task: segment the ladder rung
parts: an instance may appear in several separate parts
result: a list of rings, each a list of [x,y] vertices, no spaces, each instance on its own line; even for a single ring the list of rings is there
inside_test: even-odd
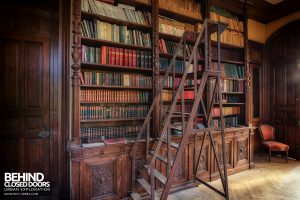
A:
[[[179,144],[174,142],[170,142],[170,145],[175,148],[178,148],[179,146]],[[167,144],[167,141],[166,140],[162,140],[163,143]],[[156,140],[159,140],[159,138],[156,138]]]
[[[158,155],[155,157],[162,161],[166,163],[167,165],[168,163],[167,158],[161,155]],[[151,154],[154,155],[154,151],[150,151]],[[170,161],[171,166],[173,162],[174,161]]]
[[[170,128],[173,129],[179,130],[182,131],[182,127],[183,126],[179,125],[170,124]]]
[[[207,71],[208,75],[209,76],[212,77],[210,76],[216,77],[221,74],[221,71],[215,71],[207,70],[203,73],[206,73]]]
[[[144,179],[137,179],[137,180],[142,187],[146,190],[148,194],[151,194],[151,187],[149,183]]]
[[[146,190],[149,195],[151,195],[151,187],[149,183],[144,179],[137,179],[137,180],[142,187]],[[160,199],[160,194],[156,191],[154,191],[155,195],[154,193],[155,199]]]
[[[131,193],[130,195],[133,200],[140,200],[143,198],[137,193]]]
[[[166,184],[167,180],[167,178],[157,170],[155,169],[153,170],[154,174],[154,175],[161,183]],[[147,169],[149,168],[149,165],[144,165],[144,168]]]

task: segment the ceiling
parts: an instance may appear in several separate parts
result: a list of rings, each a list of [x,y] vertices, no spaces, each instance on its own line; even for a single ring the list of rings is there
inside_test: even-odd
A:
[[[297,11],[300,11],[300,0],[252,0],[253,4],[249,6],[248,14],[249,18],[263,23],[267,23]]]

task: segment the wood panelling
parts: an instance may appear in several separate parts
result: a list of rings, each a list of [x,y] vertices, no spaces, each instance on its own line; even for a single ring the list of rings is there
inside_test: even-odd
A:
[[[128,197],[130,192],[131,176],[131,160],[129,154],[133,144],[119,144],[104,147],[92,148],[80,148],[71,150],[72,174],[72,199],[120,199]],[[248,169],[253,168],[253,130],[248,128],[238,128],[226,131],[226,161],[229,175]],[[193,170],[195,169],[199,154],[203,136],[190,136],[189,143],[184,153],[180,164],[176,172],[174,180],[172,184],[172,192],[190,186],[194,184]],[[209,138],[206,136],[196,176],[206,181],[212,181],[218,179],[219,175]],[[142,174],[141,172],[145,159],[145,143],[139,143],[137,147],[135,167],[137,178],[144,177],[149,178],[144,169]],[[167,172],[166,164],[157,160],[156,163],[157,169],[165,176]],[[215,133],[216,141],[216,149],[219,154],[221,153],[221,146],[220,133]],[[162,155],[167,155],[165,145],[162,151]],[[159,189],[161,185],[158,180],[155,185]],[[171,155],[174,156],[175,150],[171,150]],[[178,139],[174,138],[174,142],[178,143]]]
[[[57,194],[59,184],[62,189],[66,188],[66,180],[67,176],[66,171],[65,152],[57,149],[64,149],[65,143],[61,125],[58,121],[62,116],[60,108],[61,104],[61,77],[63,77],[63,68],[59,53],[63,51],[58,48],[63,48],[62,44],[58,44],[63,40],[58,36],[65,31],[59,32],[58,5],[58,1],[54,0],[48,1],[13,1],[3,4],[0,9],[0,17],[1,21],[0,34],[0,125],[1,151],[1,172],[40,172],[44,173],[46,180],[51,181],[52,193],[52,198],[57,199],[67,195],[66,190],[61,197]]]
[[[263,0],[253,0],[253,4],[249,8],[249,18],[263,23],[267,23],[277,19],[288,15],[299,10],[300,8],[300,1],[290,0],[285,0],[275,5],[274,5]]]
[[[300,54],[300,41],[299,37],[300,31],[300,21],[298,20],[289,24],[282,28],[277,32],[268,40],[265,52],[266,56],[266,62],[265,77],[268,82],[266,89],[264,89],[270,93],[266,93],[264,102],[266,105],[266,121],[272,122],[276,129],[276,139],[281,142],[286,143],[290,146],[289,155],[294,158],[300,159],[300,135],[299,101],[300,89],[299,69],[297,66],[299,60],[297,60]]]

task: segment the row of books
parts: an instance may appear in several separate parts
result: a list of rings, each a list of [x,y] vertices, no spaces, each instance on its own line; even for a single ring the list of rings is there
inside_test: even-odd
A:
[[[92,63],[105,64],[121,66],[133,67],[142,68],[152,68],[151,63],[152,55],[150,51],[144,51],[136,50],[121,48],[105,46],[97,47],[91,47],[82,45],[82,62],[88,62]]]
[[[241,95],[227,94],[222,94],[222,98],[221,99],[223,103],[240,103],[244,102],[244,97],[240,96]],[[218,95],[217,93],[215,102],[217,103],[218,101]]]
[[[240,113],[240,107],[238,106],[235,106],[231,107],[223,107],[223,116],[232,115],[239,115]],[[212,110],[212,116],[216,117],[220,117],[220,108],[218,107],[214,107]]]
[[[166,40],[162,38],[160,38],[159,41],[159,49],[160,53],[174,54],[176,50],[178,43],[177,43],[173,41]],[[184,51],[185,49],[187,57],[188,59],[188,55],[192,54],[193,46],[189,45],[186,45]],[[202,55],[201,48],[197,48],[196,55],[198,60],[202,58]],[[183,50],[181,47],[178,55],[180,56],[183,56]]]
[[[104,72],[88,71],[84,71],[84,83],[82,84],[90,85],[105,86],[103,85],[112,86],[123,86],[142,87],[151,87],[152,85],[152,77],[136,74],[118,73]]]
[[[232,80],[222,79],[221,82],[221,90],[224,92],[244,92],[244,81],[242,80]]]
[[[193,103],[187,103],[185,104],[184,105],[184,112],[186,113],[190,113],[192,109]],[[177,112],[181,113],[182,111],[182,109],[181,104],[179,104],[175,106],[175,112]],[[163,105],[163,111],[165,114],[168,110],[169,112],[170,106],[170,105]],[[201,108],[197,109],[200,110],[200,109]]]
[[[85,127],[81,128],[81,137],[82,143],[90,143],[103,142],[107,139],[116,139],[115,143],[121,142],[116,138],[127,138],[136,137],[141,129],[141,125],[121,125],[119,126],[111,126],[103,127],[87,128]],[[143,135],[143,136],[147,134],[145,132],[141,134]],[[110,140],[109,141],[113,143],[113,142],[114,141]]]
[[[233,116],[227,117],[224,118],[224,122],[225,128],[231,127],[235,127],[240,125],[242,124],[240,118],[240,117],[238,114],[237,116]],[[213,123],[213,127],[218,128],[222,127],[221,126],[221,119],[213,119],[212,122]]]
[[[194,25],[188,24],[189,23],[184,23],[168,18],[164,18],[166,17],[159,16],[159,32],[171,35],[176,35],[174,36],[182,37],[184,31],[194,31],[195,28]]]
[[[167,70],[170,64],[170,59],[162,57],[160,57],[159,60],[159,66],[160,70],[165,71]],[[183,61],[181,60],[176,60],[175,63],[175,72],[179,73],[183,73],[184,72]]]
[[[120,4],[120,3],[116,6],[109,4],[96,0],[83,0],[81,1],[82,7],[81,5],[82,11],[89,12],[117,19],[121,19],[122,20],[146,25],[151,26],[151,14],[148,12],[135,10],[135,7],[123,4]]]
[[[180,13],[180,14],[195,18],[201,20],[202,18],[200,11],[201,9],[200,3],[193,0],[159,0],[159,8],[163,8],[164,9],[169,10],[175,13]]]
[[[162,101],[167,101],[168,102],[172,101],[173,98],[172,91],[168,90],[163,90],[162,95]]]
[[[113,106],[93,105],[81,105],[80,108],[80,115],[81,119],[110,119],[131,118],[135,118],[144,117],[147,115],[148,111],[148,106],[146,105],[131,105]]]
[[[173,78],[172,76],[168,76],[164,83],[164,86],[167,87],[173,87],[173,83],[175,83],[175,87],[177,87],[180,83],[181,79],[177,77],[176,76],[174,81],[173,82]],[[164,76],[160,76],[160,83],[162,83],[163,79]]]
[[[235,31],[229,30],[224,30],[221,35],[220,40],[221,43],[223,43],[238,47],[243,48],[244,46],[244,35],[241,33]],[[216,41],[217,41],[217,33],[213,33],[211,36],[211,40]]]
[[[222,77],[233,78],[244,79],[245,72],[244,71],[244,66],[240,65],[225,63],[220,63],[221,75]],[[217,70],[218,68],[218,63],[216,62],[212,62],[211,65],[211,69],[213,70]]]
[[[237,16],[235,16],[221,8],[213,7],[211,9],[210,15],[210,19],[216,21],[223,23],[228,25],[229,28],[234,30],[242,32],[244,31],[243,26],[243,22],[238,20]]]
[[[103,90],[87,89],[83,89],[85,90],[81,90],[80,98],[81,102],[100,103],[138,103],[149,102],[149,97],[150,93],[149,92],[130,90],[121,91],[111,90]]]
[[[167,70],[170,65],[170,62],[171,60],[167,58],[161,57],[159,59],[159,66],[160,70],[165,71]],[[183,61],[181,60],[175,60],[175,72],[179,73],[183,73],[185,69],[183,65]],[[189,68],[188,69],[188,73],[192,73],[194,68],[193,65],[194,64],[190,64]],[[202,65],[200,64],[198,64],[197,70],[200,71],[202,70]],[[188,64],[186,61],[186,65]]]
[[[139,30],[127,29],[127,26],[121,26],[104,22],[102,22],[98,20],[88,21],[90,20],[83,20],[81,24],[81,30],[84,37],[92,38],[110,41],[113,42],[127,44],[132,45],[136,45],[150,47],[151,45],[151,38],[150,33],[146,33]]]
[[[240,49],[230,48],[222,48],[221,52],[221,60],[236,61],[240,62],[244,62],[244,52],[239,50]],[[216,46],[212,46],[211,49],[211,55],[212,59],[218,60],[218,51]]]

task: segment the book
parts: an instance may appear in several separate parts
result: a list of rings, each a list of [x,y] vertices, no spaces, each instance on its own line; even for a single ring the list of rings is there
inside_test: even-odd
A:
[[[138,68],[151,68],[151,61],[152,55],[150,51],[144,51],[128,49],[121,48],[115,47],[102,46],[100,47],[91,47],[83,45],[82,46],[82,58],[81,58],[83,63],[90,63],[107,64],[111,65],[124,66]]]
[[[126,143],[126,139],[124,138],[112,138],[110,139],[104,139],[104,143],[105,145],[116,144],[125,144]]]

